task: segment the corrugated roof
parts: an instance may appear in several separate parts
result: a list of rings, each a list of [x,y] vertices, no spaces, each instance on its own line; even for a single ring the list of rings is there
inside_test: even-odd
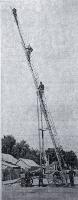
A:
[[[21,167],[21,168],[27,170],[31,168],[27,165],[26,164],[23,160],[19,159],[21,160],[17,161],[17,165]]]
[[[7,154],[2,153],[2,161],[4,161],[12,164],[16,164],[17,160],[17,159],[12,156],[13,155]]]
[[[2,161],[2,168],[4,169],[8,167],[17,168],[19,168],[19,166],[9,163],[8,163],[4,161]]]
[[[33,167],[38,167],[40,166],[33,161],[34,160],[26,159],[22,159],[28,166]]]
[[[34,160],[20,158],[17,162],[17,164],[18,166],[21,160],[23,164],[24,163],[26,166],[26,168],[37,167],[39,167],[39,165],[33,161]]]

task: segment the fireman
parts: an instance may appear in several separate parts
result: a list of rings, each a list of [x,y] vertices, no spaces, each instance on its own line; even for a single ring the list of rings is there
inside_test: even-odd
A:
[[[26,49],[27,49],[27,58],[30,63],[30,59],[31,53],[33,50],[31,46],[30,47],[30,43]]]
[[[39,173],[39,187],[42,186],[43,186],[43,174],[42,169]]]
[[[74,179],[75,173],[73,169],[71,168],[69,172],[69,177],[71,186],[74,186]]]
[[[41,99],[44,93],[44,86],[42,82],[41,81],[39,86],[38,90],[39,88],[39,93],[41,97]]]

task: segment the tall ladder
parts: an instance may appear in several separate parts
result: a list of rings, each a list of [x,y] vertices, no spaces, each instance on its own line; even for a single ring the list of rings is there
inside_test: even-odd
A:
[[[11,8],[13,14],[18,30],[21,40],[22,44],[22,48],[23,47],[27,62],[28,62],[28,65],[30,69],[32,75],[36,90],[40,103],[43,114],[46,122],[47,128],[49,131],[50,136],[55,149],[56,154],[59,165],[61,172],[63,182],[66,183],[66,180],[65,175],[62,168],[61,162],[61,158],[60,154],[58,150],[58,147],[56,143],[54,133],[56,134],[56,130],[53,122],[50,118],[49,113],[47,108],[47,104],[45,103],[45,99],[41,97],[40,93],[38,89],[39,86],[36,74],[31,63],[31,59],[29,57],[29,53],[30,55],[33,49],[30,46],[30,45],[26,47],[21,33],[20,28],[18,21],[17,15],[17,11],[14,7],[13,9]]]

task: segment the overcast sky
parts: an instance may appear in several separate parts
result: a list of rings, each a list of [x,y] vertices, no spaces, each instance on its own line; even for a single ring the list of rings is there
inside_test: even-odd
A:
[[[24,139],[34,148],[38,147],[38,141],[37,118],[36,93],[32,77],[27,64],[25,60],[25,56],[22,48],[20,38],[17,29],[10,7],[16,7],[22,33],[26,44],[30,43],[33,49],[32,58],[32,63],[34,64],[35,68],[39,75],[40,79],[44,83],[45,87],[45,93],[49,110],[52,114],[56,127],[60,141],[60,143],[65,149],[70,150],[78,151],[78,0],[24,0],[26,1],[20,0],[22,1],[6,1],[2,3],[1,12],[2,43],[1,48],[2,58],[1,62],[2,66],[2,135],[12,134],[18,142]],[[51,142],[48,131],[45,134],[45,146],[47,147],[51,146]]]

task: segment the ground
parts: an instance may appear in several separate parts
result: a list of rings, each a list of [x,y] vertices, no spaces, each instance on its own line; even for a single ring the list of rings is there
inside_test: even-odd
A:
[[[27,188],[25,187],[21,187],[20,184],[16,184],[18,183],[11,185],[3,185],[2,187],[3,191],[2,196],[2,200],[78,200],[78,185],[76,184],[73,188],[69,186],[70,187],[57,187],[52,185],[44,187],[40,187],[36,186]]]

